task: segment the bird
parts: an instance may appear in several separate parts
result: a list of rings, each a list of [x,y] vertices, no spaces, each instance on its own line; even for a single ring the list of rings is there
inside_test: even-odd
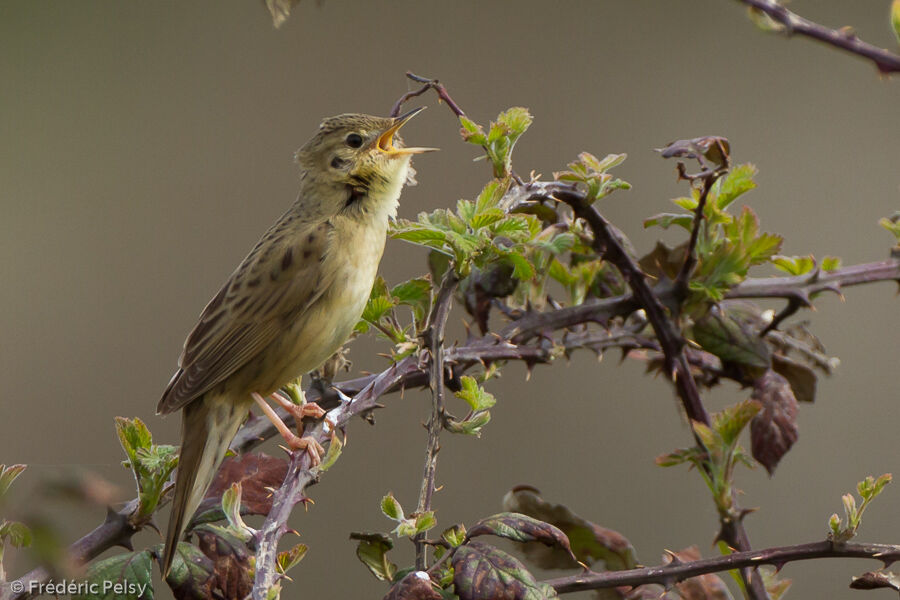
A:
[[[324,119],[313,137],[296,152],[295,159],[300,168],[298,197],[289,209],[272,225],[203,310],[196,325],[187,337],[177,369],[158,404],[157,414],[165,415],[182,409],[182,440],[171,513],[161,565],[163,579],[168,576],[180,538],[207,491],[236,432],[255,402],[272,422],[290,447],[308,452],[312,465],[318,464],[323,449],[314,438],[296,436],[265,400],[270,396],[297,417],[323,417],[324,411],[313,402],[298,406],[277,393],[282,386],[318,368],[348,340],[369,298],[384,247],[389,219],[396,217],[401,189],[412,176],[411,156],[436,149],[404,146],[397,131],[425,107],[420,107],[396,118],[347,113]]]

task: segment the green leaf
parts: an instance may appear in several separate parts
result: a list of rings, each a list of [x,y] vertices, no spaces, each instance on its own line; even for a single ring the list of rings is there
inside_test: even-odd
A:
[[[397,565],[388,559],[387,554],[393,547],[394,543],[388,536],[378,533],[351,533],[350,539],[359,541],[356,553],[359,559],[377,579],[384,581],[392,581],[397,571]]]
[[[27,467],[25,464],[15,464],[8,466],[0,464],[0,502],[4,498],[12,484]]]
[[[276,560],[276,569],[280,574],[284,574],[302,561],[308,550],[308,546],[304,544],[298,544],[289,550],[278,553]]]
[[[381,509],[384,515],[393,520],[399,521],[405,518],[404,513],[400,504],[392,494],[393,493],[389,493],[383,497],[381,501]]]
[[[688,231],[692,230],[694,216],[686,214],[666,213],[661,213],[643,220],[643,226],[645,229],[653,226],[657,226],[666,229],[673,225],[681,227]]]
[[[467,532],[465,526],[462,524],[457,524],[443,531],[441,537],[454,548],[462,545],[465,541]]]
[[[712,424],[713,428],[719,435],[723,443],[728,446],[734,446],[736,443],[740,434],[751,420],[760,412],[761,407],[760,403],[753,400],[745,400],[734,405],[728,407],[712,415]]]
[[[493,208],[477,214],[473,215],[469,223],[474,230],[478,230],[491,225],[505,218],[504,212],[498,208]]]
[[[415,533],[422,533],[427,531],[434,527],[437,523],[434,511],[427,511],[416,515],[414,523],[415,527]]]
[[[234,482],[228,489],[223,492],[221,504],[223,512],[229,525],[230,532],[244,542],[249,542],[252,538],[255,532],[246,525],[243,520],[240,513],[241,507],[242,488],[240,482]]]
[[[454,393],[457,397],[467,402],[473,411],[480,411],[491,407],[496,404],[496,398],[481,387],[473,377],[469,376],[462,376],[460,379],[461,390]]]
[[[528,281],[534,278],[535,274],[535,269],[529,260],[524,256],[514,251],[507,253],[503,256],[513,265],[513,276],[522,281]]]
[[[557,598],[556,592],[548,585],[539,583],[520,561],[500,550],[479,542],[472,542],[458,548],[452,558],[454,590],[461,600],[482,600],[488,598],[506,598],[518,600],[544,600]]]
[[[33,537],[30,528],[21,522],[0,520],[0,557],[2,557],[2,548],[5,541],[9,541],[10,545],[16,548],[23,548],[31,545]]]
[[[460,116],[459,120],[462,127],[461,134],[464,140],[464,141],[477,145],[485,145],[487,142],[482,127],[464,116]]]
[[[879,223],[882,227],[894,235],[898,244],[900,244],[900,210],[889,217],[885,217],[880,220]]]
[[[893,32],[899,44],[900,42],[900,0],[893,0],[890,13],[890,21]]]
[[[445,423],[445,427],[450,433],[468,435],[479,437],[484,426],[491,420],[490,411],[481,411],[476,413],[464,420],[460,421],[448,418],[447,423]]]
[[[88,568],[84,578],[84,583],[89,586],[87,592],[74,595],[74,600],[152,600],[154,596],[151,578],[152,565],[150,551],[144,551],[120,554],[94,563]]]
[[[136,454],[139,449],[149,449],[152,443],[152,436],[145,424],[138,417],[132,420],[124,417],[115,417],[116,428],[120,443],[128,458],[130,466],[136,466]]]
[[[841,259],[836,257],[826,256],[822,261],[821,267],[823,271],[832,271],[841,268]]]
[[[785,256],[772,256],[772,263],[776,268],[795,276],[804,274],[810,272],[815,266],[815,262],[811,256],[806,256],[802,257],[798,256],[791,257]]]
[[[739,197],[743,194],[755,188],[756,184],[752,179],[758,172],[756,166],[748,163],[735,166],[728,175],[717,183],[718,188],[715,201],[716,206],[722,211],[726,208]]]

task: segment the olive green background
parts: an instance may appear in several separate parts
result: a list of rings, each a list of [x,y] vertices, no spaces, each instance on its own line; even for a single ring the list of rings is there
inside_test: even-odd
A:
[[[404,71],[441,78],[470,117],[483,123],[512,104],[530,107],[536,120],[515,151],[515,168],[550,175],[583,150],[630,155],[615,173],[635,186],[604,201],[600,208],[644,252],[651,248],[659,232],[641,230],[641,218],[664,211],[686,188],[653,149],[674,139],[714,134],[730,138],[735,160],[759,165],[759,189],[746,196],[766,229],[786,235],[784,254],[840,255],[846,264],[884,259],[893,239],[876,221],[900,207],[900,81],[882,80],[869,63],[801,38],[787,40],[757,31],[738,2],[711,0],[443,2],[333,0],[301,3],[284,27],[276,31],[260,2],[58,2],[0,3],[0,463],[28,463],[5,511],[51,519],[72,540],[103,520],[103,509],[52,496],[44,484],[95,473],[118,485],[117,499],[134,497],[113,427],[114,415],[141,417],[161,443],[178,443],[179,419],[153,415],[194,318],[255,241],[294,199],[297,175],[291,156],[325,116],[347,111],[385,114],[407,88]],[[696,544],[709,556],[717,525],[712,502],[696,473],[653,466],[654,456],[692,442],[668,384],[610,353],[601,364],[585,352],[551,367],[539,366],[528,384],[518,364],[488,388],[500,399],[482,439],[444,436],[438,468],[437,516],[442,527],[492,514],[511,485],[526,483],[632,540],[643,563],[658,564],[662,550]],[[898,470],[898,340],[896,284],[880,284],[817,300],[817,311],[802,313],[842,365],[835,376],[821,381],[816,405],[800,407],[800,439],[770,480],[762,469],[738,472],[745,506],[761,508],[745,522],[755,547],[823,540],[829,514],[840,511],[840,497],[866,475]],[[354,421],[343,458],[310,493],[317,504],[291,521],[311,547],[285,597],[379,598],[385,591],[355,559],[349,531],[390,529],[377,501],[391,490],[406,507],[414,506],[421,474],[429,396],[413,391],[386,399],[375,428]],[[430,109],[403,130],[407,142],[444,149],[415,159],[420,185],[403,193],[402,217],[474,197],[489,175],[475,148],[461,144],[453,116],[428,95]],[[831,26],[853,25],[860,36],[880,46],[897,47],[887,23],[888,0],[795,2],[792,8]],[[846,588],[850,575],[875,567],[874,562],[824,560],[789,565],[783,573],[796,581],[789,598],[857,597]],[[860,539],[900,543],[900,490],[890,488],[865,517]],[[424,251],[389,240],[381,271],[390,283],[424,272]],[[386,363],[373,355],[385,346],[363,339],[353,344],[354,368],[376,370]],[[746,398],[748,391],[727,386],[708,397],[712,409]],[[29,566],[28,558],[15,555],[7,566],[17,576]],[[411,560],[407,543],[399,543],[398,563]],[[139,534],[137,545],[157,543],[156,533]]]

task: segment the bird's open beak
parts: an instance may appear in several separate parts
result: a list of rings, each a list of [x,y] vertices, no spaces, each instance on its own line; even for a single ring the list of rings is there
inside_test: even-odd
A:
[[[424,106],[412,110],[405,114],[393,119],[391,126],[387,129],[377,138],[376,147],[390,156],[399,156],[411,154],[416,154],[439,150],[436,148],[412,147],[404,147],[398,148],[393,146],[393,137],[402,126],[420,112],[426,108]]]

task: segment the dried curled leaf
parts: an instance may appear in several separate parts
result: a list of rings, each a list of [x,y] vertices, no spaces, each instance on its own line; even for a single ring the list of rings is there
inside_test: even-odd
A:
[[[571,549],[568,537],[558,528],[550,524],[520,513],[509,512],[497,514],[481,520],[468,531],[469,538],[487,534],[499,536],[519,542],[540,542],[548,546],[556,546],[566,551],[573,561],[577,560]]]
[[[218,499],[236,482],[240,483],[242,492],[241,501],[244,513],[266,515],[271,509],[273,495],[271,490],[281,486],[287,473],[288,461],[282,458],[277,458],[261,453],[228,457],[224,461],[205,497]]]
[[[797,402],[788,380],[773,370],[768,370],[754,382],[753,399],[760,403],[761,409],[751,422],[752,456],[764,466],[771,475],[781,459],[798,439],[797,416],[798,411]]]
[[[579,561],[590,564],[598,560],[604,560],[607,570],[617,570],[633,568],[638,564],[634,549],[628,540],[617,532],[588,521],[577,515],[564,505],[550,503],[541,498],[537,490],[524,486],[512,489],[504,498],[504,509],[528,515],[559,528],[566,536],[570,543],[571,551]],[[523,551],[528,559],[541,568],[571,568],[577,566],[572,560],[569,553],[558,547],[548,547],[541,544],[530,542],[522,545]]]

